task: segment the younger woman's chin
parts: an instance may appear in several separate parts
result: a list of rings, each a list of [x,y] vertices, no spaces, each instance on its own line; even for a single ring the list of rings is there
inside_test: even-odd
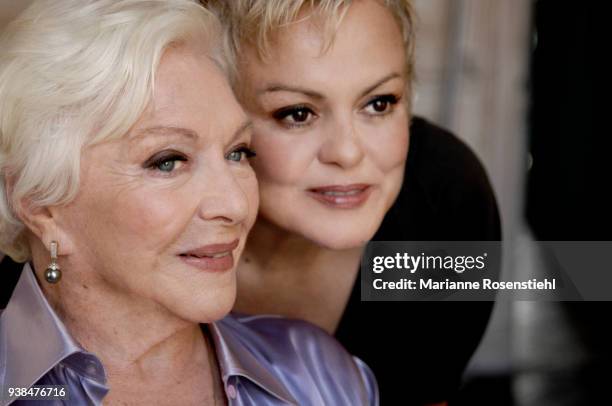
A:
[[[331,250],[341,251],[361,248],[365,246],[369,240],[374,236],[368,233],[361,235],[343,235],[345,234],[337,235],[331,235],[321,236],[317,238],[310,239],[316,244],[324,248]]]

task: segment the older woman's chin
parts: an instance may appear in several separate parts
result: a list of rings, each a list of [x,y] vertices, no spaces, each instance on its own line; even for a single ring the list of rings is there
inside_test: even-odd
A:
[[[200,294],[193,297],[178,301],[166,306],[170,306],[169,310],[177,316],[185,320],[195,323],[209,323],[214,322],[223,318],[230,312],[234,304],[236,297],[236,287],[230,289],[226,289],[208,294]]]
[[[220,273],[202,273],[192,274],[184,269],[180,269],[173,271],[173,277],[156,278],[152,277],[144,280],[129,281],[124,293],[138,301],[142,298],[155,304],[156,308],[173,317],[195,323],[209,323],[223,318],[230,312],[235,302],[237,289],[236,274],[234,270]]]

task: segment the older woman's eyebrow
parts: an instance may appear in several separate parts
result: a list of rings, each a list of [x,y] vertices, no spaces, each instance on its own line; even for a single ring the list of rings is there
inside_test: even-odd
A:
[[[139,130],[131,138],[135,140],[149,135],[162,136],[168,136],[177,135],[186,137],[192,139],[198,139],[198,134],[194,131],[186,128],[170,126],[155,126]],[[230,142],[232,142],[239,137],[252,126],[252,120],[245,120],[234,132]]]
[[[178,135],[193,139],[198,139],[198,134],[194,131],[186,128],[170,126],[154,126],[139,130],[133,135],[132,139],[138,139],[150,135],[165,136]]]
[[[397,78],[401,78],[400,74],[396,72],[394,72],[385,76],[361,92],[360,97],[362,97],[370,93],[379,87],[391,80]]]
[[[252,120],[248,119],[241,124],[241,126],[236,129],[232,137],[229,142],[230,144],[232,143],[239,138],[243,134],[251,128],[253,124]]]

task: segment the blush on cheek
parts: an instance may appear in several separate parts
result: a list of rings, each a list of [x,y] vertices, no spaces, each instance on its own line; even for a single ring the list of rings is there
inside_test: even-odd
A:
[[[271,134],[261,138],[258,142],[254,144],[254,148],[258,155],[253,162],[253,166],[257,175],[259,183],[268,183],[291,186],[299,182],[302,178],[309,164],[316,156],[316,152],[303,143],[293,141],[289,141],[290,137],[277,134]]]
[[[399,167],[403,167],[407,159],[409,144],[409,136],[407,126],[381,131],[378,136],[373,137],[374,142],[369,145],[370,152],[376,165],[383,173],[387,173]]]
[[[140,243],[152,249],[166,246],[170,243],[180,234],[181,230],[185,230],[193,215],[195,209],[188,204],[194,199],[179,199],[180,195],[175,193],[171,196],[167,196],[160,190],[145,194],[140,193],[136,196],[129,193],[120,197],[117,201],[115,214],[111,220],[112,225],[119,229],[124,236],[140,239]]]
[[[260,200],[258,183],[254,175],[252,181],[251,181],[244,185],[243,189],[245,193],[248,203],[248,210],[249,210],[247,222],[246,221],[247,230],[250,230],[254,224],[257,214],[259,208]]]
[[[256,172],[259,182],[273,183],[278,186],[292,186],[300,183],[312,164],[316,161],[323,141],[328,134],[320,127],[306,128],[295,131],[284,128],[277,124],[269,124],[259,119],[255,119],[252,145],[258,155],[253,161],[253,166]]]

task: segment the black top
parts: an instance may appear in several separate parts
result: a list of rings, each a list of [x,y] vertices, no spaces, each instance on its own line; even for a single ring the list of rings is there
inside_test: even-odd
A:
[[[0,263],[0,313],[5,308],[9,301],[13,290],[17,283],[23,266],[24,265],[13,262],[9,257],[5,257]]]
[[[483,335],[493,306],[492,302],[360,302],[360,279],[358,277],[335,336],[350,352],[364,360],[372,369],[379,383],[382,405],[419,405],[449,400],[458,389],[463,371]],[[414,118],[411,127],[411,137],[404,181],[398,199],[387,214],[373,240],[384,241],[496,241],[502,240],[499,215],[493,192],[483,167],[472,151],[454,135],[420,118]]]
[[[459,386],[463,370],[482,337],[492,309],[492,302],[361,302],[358,278],[335,336],[350,352],[364,360],[372,369],[379,383],[382,405],[421,405],[450,399]],[[499,215],[493,192],[483,168],[474,153],[461,141],[453,135],[420,118],[414,118],[411,127],[411,138],[404,181],[399,197],[385,217],[381,226],[373,239],[383,241],[480,241],[501,239]],[[0,267],[0,308],[5,307],[22,268],[6,258]]]

